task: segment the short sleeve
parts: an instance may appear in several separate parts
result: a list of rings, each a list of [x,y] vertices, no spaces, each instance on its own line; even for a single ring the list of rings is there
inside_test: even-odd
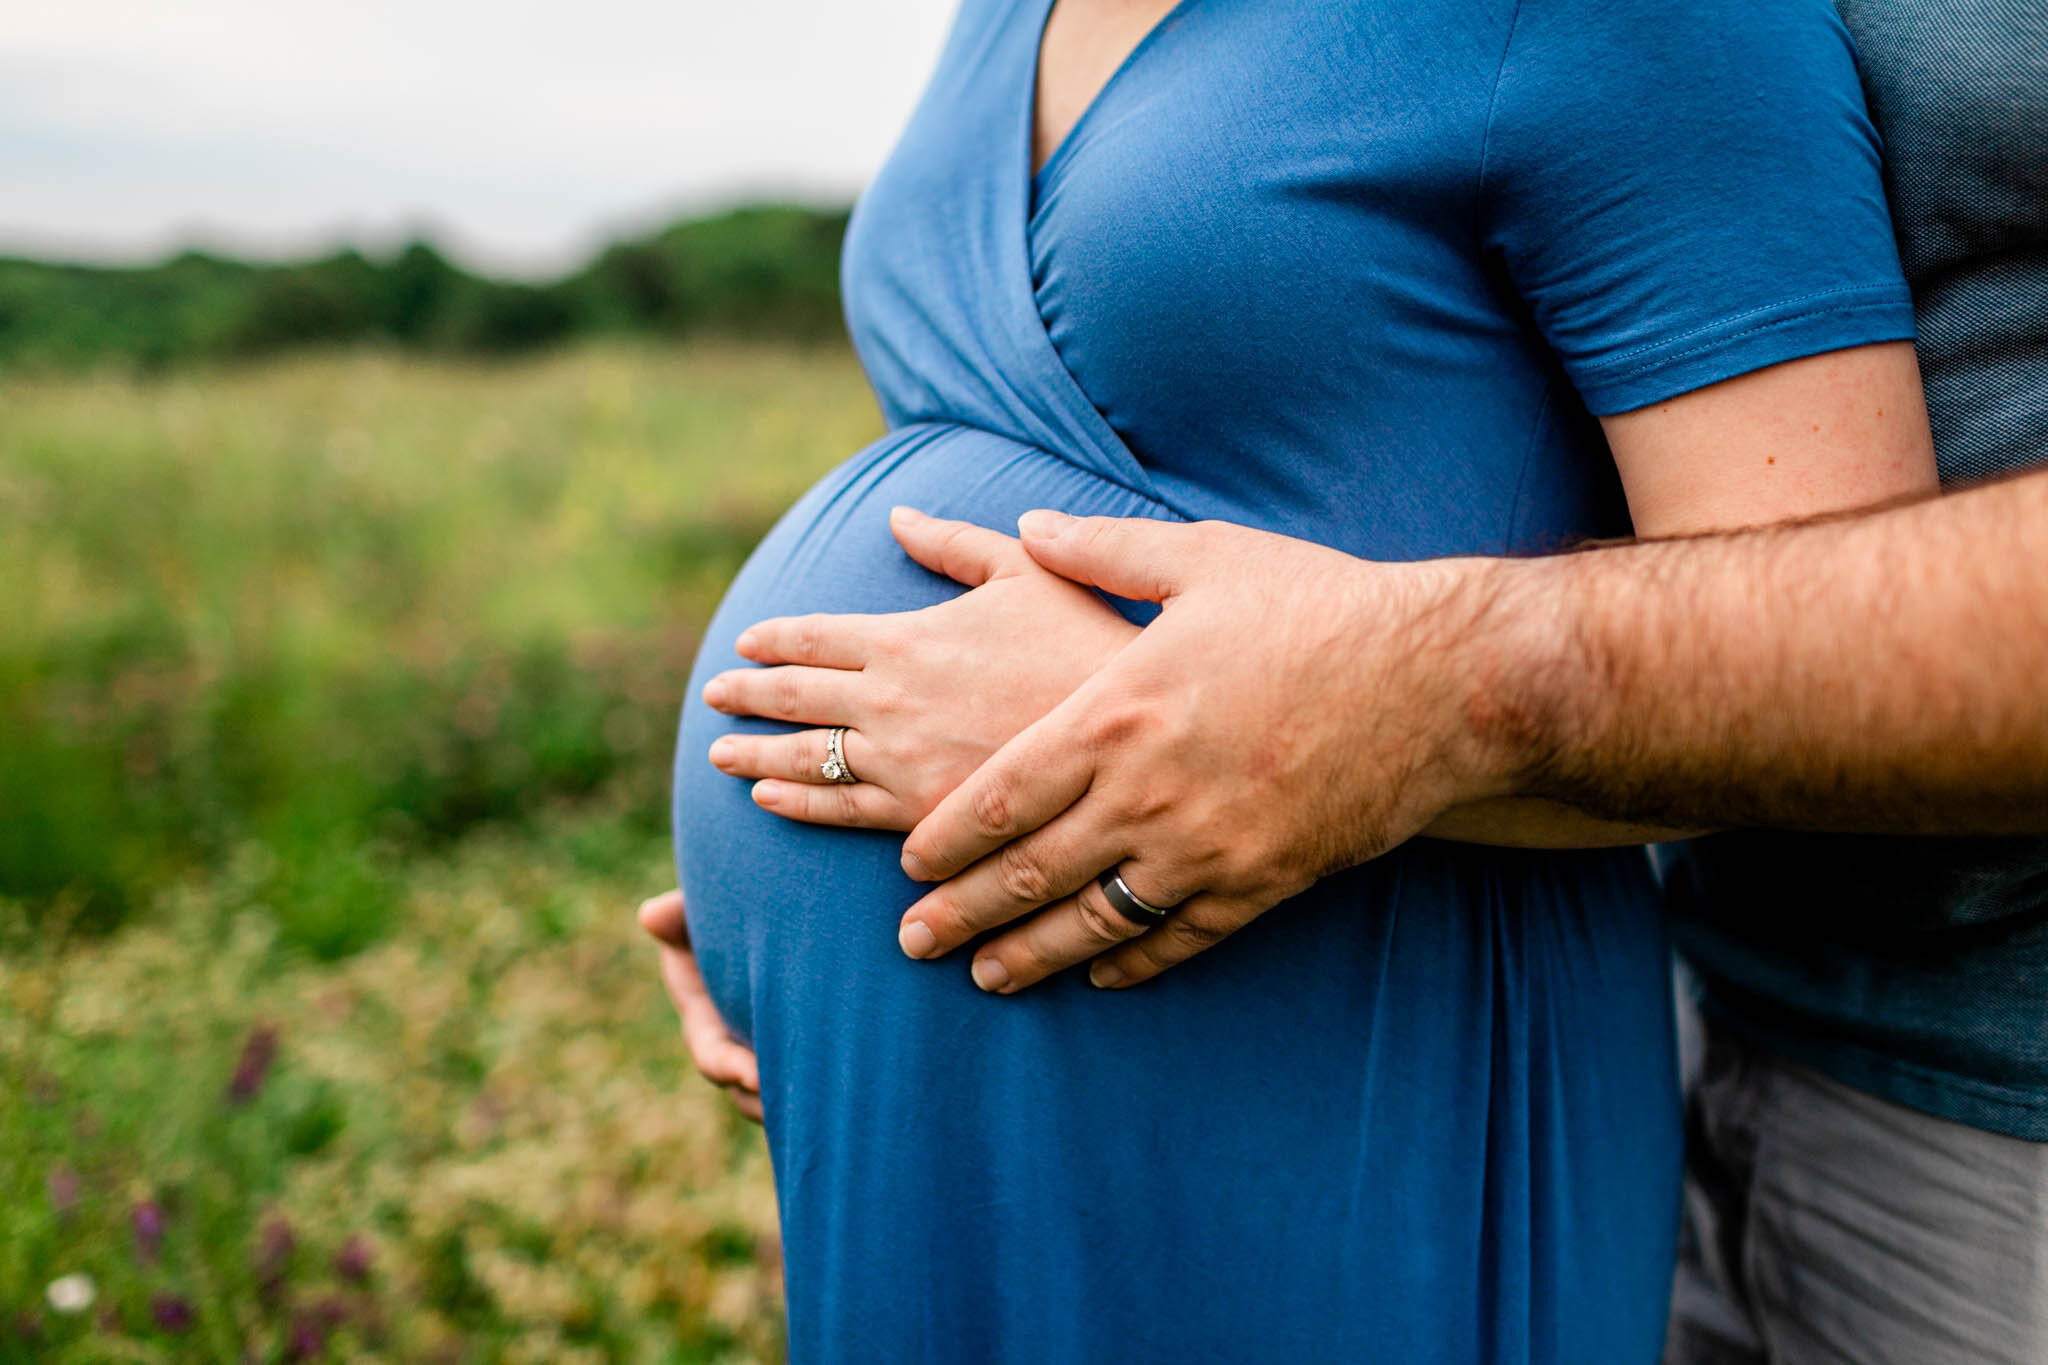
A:
[[[1775,363],[1847,347],[1913,337],[1913,321],[1881,182],[1879,140],[1863,103],[1852,42],[1827,0],[1522,0],[1506,49],[1488,119],[1480,182],[1487,239],[1592,412],[1625,412]]]

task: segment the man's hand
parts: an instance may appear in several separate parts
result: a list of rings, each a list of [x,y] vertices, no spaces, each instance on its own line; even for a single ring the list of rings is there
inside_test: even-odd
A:
[[[1113,948],[1090,972],[1098,986],[1133,985],[1207,948],[1323,875],[1374,857],[1420,831],[1449,806],[1508,793],[1510,776],[1474,737],[1472,710],[1505,705],[1513,688],[1464,674],[1464,643],[1485,611],[1487,560],[1376,565],[1303,541],[1222,523],[1182,525],[1034,512],[1023,519],[1024,547],[1045,568],[1116,595],[1162,603],[1161,616],[1053,711],[1002,748],[919,823],[905,844],[904,870],[918,881],[944,882],[903,915],[899,939],[914,957],[938,956],[1042,906],[1051,907],[979,949],[972,972],[983,989],[1010,992]],[[1094,879],[1114,867],[1136,897],[1173,913],[1150,932],[1116,912]]]
[[[726,1091],[741,1114],[758,1123],[763,1115],[756,1055],[727,1029],[708,993],[691,948],[680,890],[674,890],[644,901],[638,910],[640,924],[657,941],[662,979],[680,1017],[685,1040],[695,1066],[705,1078]]]
[[[848,726],[842,748],[856,783],[827,783],[821,771],[828,747],[825,727],[784,735],[726,735],[711,746],[710,761],[729,776],[755,779],[754,800],[775,814],[800,821],[907,831],[1005,742],[1048,712],[1140,632],[1095,594],[1037,565],[1013,537],[967,523],[936,519],[899,507],[891,518],[892,530],[911,558],[972,590],[924,610],[885,615],[819,615],[763,621],[744,631],[735,648],[762,668],[733,669],[708,680],[704,700],[717,710],[822,727]]]
[[[1317,876],[1384,851],[1452,807],[1509,796],[1541,797],[1600,820],[1692,827],[1762,826],[1844,832],[1993,835],[2048,832],[2048,575],[2048,472],[1966,492],[1818,523],[1594,550],[1540,559],[1374,564],[1243,528],[1027,516],[1024,546],[1040,564],[1120,595],[1163,601],[1161,617],[1062,705],[999,752],[911,833],[904,869],[939,886],[905,914],[900,936],[933,957],[1056,897],[1059,905],[978,951],[975,977],[987,989],[1010,990],[1125,941],[1091,973],[1098,984],[1132,984],[1198,952]],[[1144,900],[1179,907],[1165,925],[1139,936],[1092,884],[1111,865]],[[1284,660],[1288,686],[1266,685]]]

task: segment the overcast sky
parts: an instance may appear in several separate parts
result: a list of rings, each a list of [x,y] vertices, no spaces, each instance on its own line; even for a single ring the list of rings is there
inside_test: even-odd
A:
[[[469,264],[533,275],[567,267],[612,232],[663,222],[678,212],[769,195],[845,201],[884,157],[935,57],[955,0],[185,0],[5,0],[0,27],[0,253],[143,260],[192,243],[269,256],[302,254],[348,240],[376,249],[424,229]]]

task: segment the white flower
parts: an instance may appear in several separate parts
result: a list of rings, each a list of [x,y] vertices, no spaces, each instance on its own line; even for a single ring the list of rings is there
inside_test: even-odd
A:
[[[71,1315],[82,1313],[91,1307],[96,1297],[96,1287],[91,1277],[84,1273],[73,1273],[54,1280],[47,1286],[46,1297],[51,1309],[58,1314]]]

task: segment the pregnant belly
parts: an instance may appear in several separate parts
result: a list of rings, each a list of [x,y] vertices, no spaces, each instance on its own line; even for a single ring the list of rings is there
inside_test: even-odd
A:
[[[930,606],[963,590],[909,560],[888,531],[888,511],[897,504],[1009,531],[1023,511],[1049,506],[1081,515],[1174,516],[1163,505],[1044,451],[973,427],[924,423],[893,431],[827,476],[782,518],[742,568],[706,632],[683,705],[674,779],[675,842],[693,939],[712,994],[736,1032],[751,1038],[760,976],[754,969],[782,935],[800,927],[808,945],[836,927],[893,944],[892,919],[917,897],[911,882],[889,872],[901,836],[794,826],[754,807],[745,784],[710,767],[705,754],[715,737],[738,730],[773,731],[792,727],[720,716],[700,702],[701,687],[711,674],[745,664],[732,649],[739,632],[766,617],[812,612],[894,612]]]
[[[1665,946],[1641,855],[1518,854],[1417,843],[1317,887],[1138,992],[1098,992],[1070,972],[1010,1000],[980,995],[961,961],[913,963],[895,947],[895,922],[919,892],[897,867],[900,835],[794,824],[768,815],[705,760],[711,741],[736,726],[695,699],[708,673],[739,664],[732,640],[767,615],[918,609],[960,591],[907,559],[886,529],[896,503],[1004,529],[1036,505],[1094,514],[1171,516],[1159,504],[1048,454],[972,429],[926,426],[897,431],[828,477],[781,521],[742,570],[708,632],[684,708],[674,788],[677,853],[700,964],[725,1019],[757,1048],[783,1225],[793,1359],[1086,1359],[1102,1353],[1061,1332],[1161,1343],[1162,1359],[1506,1359],[1481,1345],[1528,1331],[1525,1295],[1558,1309],[1558,1361],[1650,1360],[1662,1333],[1678,1149]],[[1178,1298],[1169,1323],[1128,1278],[1170,1264]],[[1300,1324],[1299,1349],[1274,1345],[1272,1323]]]

